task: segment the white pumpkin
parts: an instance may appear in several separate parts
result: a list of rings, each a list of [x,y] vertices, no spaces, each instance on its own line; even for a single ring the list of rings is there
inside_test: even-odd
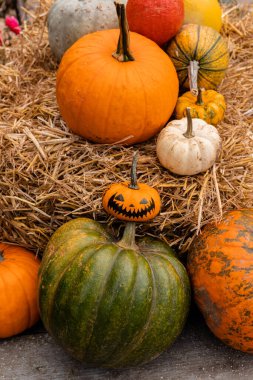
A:
[[[196,118],[191,119],[189,106],[186,111],[187,113],[187,117],[180,120],[174,120],[167,124],[167,125],[160,133],[157,140],[156,150],[158,158],[162,166],[168,169],[175,174],[184,175],[193,175],[207,170],[214,164],[220,151],[221,145],[221,139],[217,130],[214,126],[207,124],[204,120]]]
[[[56,0],[49,10],[47,21],[49,43],[52,51],[58,61],[60,61],[65,51],[79,38],[86,34],[100,30],[118,28],[118,20],[115,7],[113,0]]]

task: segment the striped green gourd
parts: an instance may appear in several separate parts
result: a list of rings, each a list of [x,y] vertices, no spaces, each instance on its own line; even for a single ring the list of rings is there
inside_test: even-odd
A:
[[[216,89],[223,79],[229,63],[229,54],[227,44],[224,38],[217,31],[210,27],[194,24],[185,24],[181,30],[170,42],[166,50],[167,53],[172,60],[176,68],[180,84],[181,87],[190,89],[192,92],[197,94],[199,88],[212,89]]]
[[[42,260],[39,279],[39,306],[42,320],[47,330],[70,355],[93,366],[102,367],[117,368],[144,363],[156,357],[173,343],[183,328],[188,312],[190,300],[190,287],[187,272],[168,245],[152,238],[144,238],[135,244],[135,224],[130,222],[126,226],[123,237],[119,242],[115,242],[98,222],[87,218],[78,218],[63,225],[55,232],[49,241]]]

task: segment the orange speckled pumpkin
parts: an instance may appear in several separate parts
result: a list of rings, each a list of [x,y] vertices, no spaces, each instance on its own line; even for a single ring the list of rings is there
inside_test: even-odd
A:
[[[129,33],[127,21],[125,15],[125,5],[116,3],[120,24],[120,39],[118,29],[100,31],[86,35],[78,40],[63,56],[57,75],[56,91],[57,99],[61,114],[70,129],[74,132],[94,142],[101,143],[123,143],[127,145],[147,140],[161,130],[173,112],[178,96],[178,79],[175,68],[170,59],[162,49],[152,41],[136,33]],[[129,45],[129,36],[132,41]]]
[[[131,181],[129,182],[114,183],[106,190],[103,196],[102,203],[104,208],[107,213],[114,216],[118,219],[127,221],[138,222],[144,222],[152,219],[160,212],[161,204],[160,196],[156,189],[144,183],[137,183],[136,171],[137,159],[137,153],[134,154],[131,172]]]
[[[39,314],[37,302],[37,283],[38,271],[40,263],[39,259],[31,252],[18,246],[13,246],[9,244],[0,243],[0,322],[0,338],[6,338],[16,335],[33,326],[39,319]]]
[[[206,225],[202,232],[195,241],[188,255],[188,269],[190,276],[194,294],[195,301],[203,314],[207,324],[213,333],[226,344],[236,349],[253,354],[253,209],[244,209],[227,212],[220,223]]]

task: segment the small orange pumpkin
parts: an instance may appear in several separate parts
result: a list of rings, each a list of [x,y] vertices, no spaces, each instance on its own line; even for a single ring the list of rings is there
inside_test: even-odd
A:
[[[187,265],[193,289],[195,301],[203,314],[207,324],[213,333],[226,344],[236,349],[253,354],[253,209],[244,209],[227,212],[224,216],[221,222],[216,224],[208,224],[199,235],[193,244],[189,252]]]
[[[186,116],[186,111],[187,107],[191,108],[190,112],[192,118],[199,118],[203,120],[212,125],[216,125],[223,120],[226,108],[226,104],[225,99],[223,95],[214,90],[207,90],[199,89],[197,97],[190,91],[186,92],[180,97],[178,99],[175,110],[176,119],[181,119]]]
[[[102,203],[104,208],[107,213],[114,216],[118,219],[126,221],[139,222],[144,222],[154,218],[160,211],[161,205],[160,194],[152,187],[143,183],[137,183],[136,171],[137,159],[137,152],[133,158],[131,170],[131,182],[114,183],[106,190],[103,196]]]
[[[116,29],[100,31],[86,35],[73,44],[63,56],[57,75],[56,92],[58,105],[63,118],[71,130],[89,140],[99,143],[119,143],[127,145],[144,141],[155,135],[165,124],[173,112],[178,96],[178,79],[175,68],[170,59],[162,49],[154,42],[136,33],[129,33],[125,12],[125,6],[121,4],[116,4],[120,25],[120,32]],[[128,41],[131,37],[131,47]]]
[[[37,284],[38,272],[40,261],[32,252],[18,246],[13,246],[9,244],[0,243],[0,276],[1,280],[0,285],[0,338],[6,338],[16,335],[33,326],[39,319],[39,312],[37,302]]]

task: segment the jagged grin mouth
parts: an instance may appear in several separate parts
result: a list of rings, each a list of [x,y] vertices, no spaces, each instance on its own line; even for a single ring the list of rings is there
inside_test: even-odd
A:
[[[117,193],[111,196],[108,202],[108,207],[112,209],[115,213],[121,214],[130,218],[140,218],[146,216],[150,213],[155,209],[155,203],[153,199],[152,197],[150,201],[145,200],[147,204],[147,207],[136,211],[134,209],[132,210],[127,210],[129,207],[124,207],[124,204],[119,204],[119,194],[118,196]],[[144,204],[144,202],[143,202],[139,204]]]

